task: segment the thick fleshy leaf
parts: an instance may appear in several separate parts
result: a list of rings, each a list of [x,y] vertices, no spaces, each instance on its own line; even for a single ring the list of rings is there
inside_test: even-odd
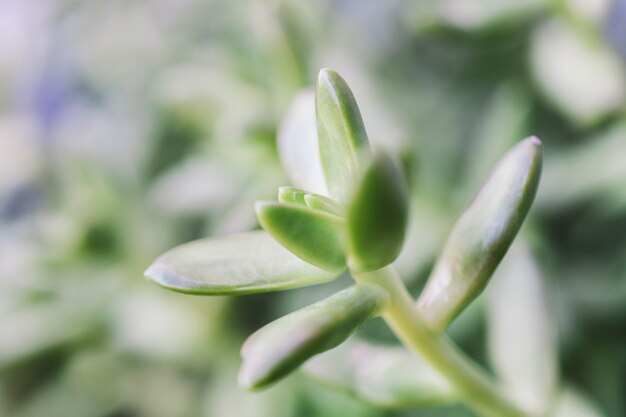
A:
[[[541,174],[542,158],[542,144],[535,136],[524,140],[507,153],[502,159],[478,194],[456,223],[436,264],[424,290],[419,298],[418,307],[430,327],[435,331],[443,331],[454,317],[483,290],[493,272],[511,244],[528,212],[535,196]]]
[[[340,205],[336,202],[330,198],[317,194],[308,193],[304,196],[304,200],[306,205],[313,210],[317,210],[324,211],[337,216],[344,217],[345,215],[345,209]]]
[[[284,248],[263,230],[244,234],[198,240],[174,248],[159,257],[146,271],[145,275],[159,285],[172,290],[186,293],[212,295],[240,294],[275,291],[322,283],[336,278],[337,274],[327,272],[305,262]]]
[[[316,102],[317,125],[319,141],[319,151],[322,167],[330,195],[342,204],[346,204],[358,178],[359,167],[359,153],[369,146],[367,136],[359,110],[353,95],[345,80],[335,72],[329,69],[322,69],[319,74],[317,83]]]
[[[375,406],[387,408],[401,408],[449,404],[457,401],[453,390],[445,379],[423,359],[401,347],[382,346],[351,339],[336,349],[315,357],[306,363],[303,368],[308,374],[322,382],[350,393]]]
[[[558,383],[558,365],[555,329],[541,272],[528,248],[522,243],[516,242],[494,276],[493,282],[486,293],[487,297],[488,346],[491,361],[494,370],[506,389],[517,402],[534,415],[546,415],[552,405]]]
[[[307,192],[298,188],[286,186],[282,186],[284,187],[279,187],[278,198],[279,202],[284,203],[289,203],[296,204],[305,205],[305,196]]]
[[[299,205],[260,201],[256,203],[255,208],[258,220],[262,227],[267,231],[282,245],[303,260],[327,271],[340,271],[344,269],[346,264],[343,246],[345,223],[341,218],[324,212],[318,211]]]
[[[308,359],[317,354],[334,348],[344,341],[364,323],[378,313],[387,299],[387,294],[377,286],[365,284],[358,284],[321,301],[283,317],[258,330],[246,341],[241,351],[243,361],[239,376],[239,384],[248,389],[257,389],[265,387],[290,373]]]
[[[408,219],[408,192],[404,177],[400,169],[388,155],[381,153],[374,156],[361,181],[349,205],[347,218],[350,258],[351,267],[358,271],[370,271],[382,268],[395,260],[402,248]]]

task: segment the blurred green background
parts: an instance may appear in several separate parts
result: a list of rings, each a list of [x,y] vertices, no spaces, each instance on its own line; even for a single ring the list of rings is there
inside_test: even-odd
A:
[[[258,198],[274,198],[277,186],[289,183],[279,159],[275,136],[294,96],[314,84],[318,69],[329,66],[343,75],[354,91],[373,143],[401,153],[412,181],[413,205],[410,239],[397,267],[413,289],[419,290],[450,227],[500,155],[515,142],[532,133],[545,142],[544,175],[536,202],[522,233],[547,289],[547,304],[558,344],[560,380],[582,392],[606,417],[626,416],[626,0],[442,0],[438,1],[162,0],[1,0],[0,13],[0,416],[160,417],[473,416],[462,407],[386,411],[297,374],[261,394],[247,394],[235,386],[240,346],[247,335],[272,319],[325,296],[348,283],[348,277],[328,285],[268,295],[204,298],[169,293],[142,279],[143,270],[164,250],[191,239],[257,228],[252,205]],[[484,302],[480,301],[457,320],[448,333],[474,358],[489,368]],[[394,343],[379,322],[365,328],[367,337]]]

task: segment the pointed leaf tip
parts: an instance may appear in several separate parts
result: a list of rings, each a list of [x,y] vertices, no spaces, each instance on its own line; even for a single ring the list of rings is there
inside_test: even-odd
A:
[[[346,204],[353,189],[359,169],[359,154],[368,148],[368,139],[359,109],[352,92],[343,78],[333,70],[324,69],[319,72],[316,91],[316,111],[320,158],[327,186],[331,196],[342,204]]]
[[[388,298],[386,292],[377,286],[366,284],[357,284],[326,299],[285,316],[265,326],[249,337],[242,348],[242,363],[238,379],[240,386],[250,390],[257,390],[266,387],[292,372],[312,356],[338,346],[367,321],[378,313]]]
[[[418,301],[418,307],[433,330],[442,332],[447,326],[484,288],[518,232],[533,202],[539,183],[542,165],[542,148],[541,141],[533,136],[522,141],[503,156],[491,175],[470,205],[457,221],[434,268],[425,288]]]

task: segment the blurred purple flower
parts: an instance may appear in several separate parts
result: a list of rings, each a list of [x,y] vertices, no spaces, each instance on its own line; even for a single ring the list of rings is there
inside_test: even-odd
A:
[[[607,15],[605,23],[605,32],[610,42],[624,60],[626,61],[626,0],[613,0],[612,4]]]

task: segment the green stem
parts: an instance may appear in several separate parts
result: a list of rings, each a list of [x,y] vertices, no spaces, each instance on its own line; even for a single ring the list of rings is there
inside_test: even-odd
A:
[[[506,397],[490,377],[461,352],[458,348],[445,337],[438,337],[430,331],[415,309],[414,301],[393,268],[387,267],[380,270],[364,273],[353,272],[353,276],[357,281],[375,284],[384,288],[389,292],[390,301],[383,313],[383,317],[396,335],[405,345],[429,361],[433,367],[446,377],[462,398],[473,410],[485,417],[531,417]]]

